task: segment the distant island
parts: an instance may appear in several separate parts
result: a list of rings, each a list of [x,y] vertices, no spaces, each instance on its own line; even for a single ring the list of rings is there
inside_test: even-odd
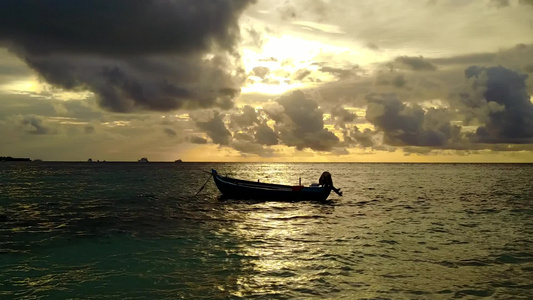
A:
[[[180,159],[176,160],[175,159],[175,163],[180,163],[184,162]]]
[[[86,161],[90,163],[95,162],[100,163],[101,162],[105,162],[103,163],[107,162],[105,160],[101,161],[99,160],[93,161],[92,158],[90,158]]]
[[[147,158],[145,157],[142,158],[137,161],[140,163],[148,163],[149,162]]]
[[[29,158],[20,158],[8,156],[0,156],[0,161],[31,161],[31,159]]]

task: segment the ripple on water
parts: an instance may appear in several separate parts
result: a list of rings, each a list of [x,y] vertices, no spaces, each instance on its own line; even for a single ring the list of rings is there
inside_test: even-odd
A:
[[[330,203],[291,203],[218,200],[219,193],[213,185],[207,185],[202,195],[191,197],[206,180],[205,174],[196,169],[212,165],[154,165],[122,164],[103,166],[73,165],[67,164],[51,167],[44,164],[31,170],[0,168],[0,187],[0,298],[205,298],[212,299],[245,298],[291,299],[300,298],[439,299],[460,298],[471,299],[484,297],[526,299],[531,296],[532,286],[530,279],[533,267],[530,197],[533,174],[531,167],[524,169],[499,165],[279,164],[218,164],[216,168],[239,177],[263,178],[314,181],[324,169],[333,170],[335,185],[345,189],[344,198],[333,196]]]

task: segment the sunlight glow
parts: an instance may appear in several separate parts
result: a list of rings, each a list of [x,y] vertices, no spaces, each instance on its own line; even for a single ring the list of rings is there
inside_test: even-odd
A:
[[[123,127],[128,126],[132,123],[129,121],[114,121],[110,122],[105,122],[101,124],[111,127]]]
[[[0,86],[0,91],[1,91],[18,94],[34,93],[41,92],[42,90],[39,85],[39,82],[33,79],[33,78],[29,78],[27,79],[8,82],[1,85]]]
[[[304,28],[308,28],[312,30],[318,30],[327,33],[332,33],[341,34],[345,33],[339,26],[335,25],[326,24],[307,21],[295,21],[291,23],[297,25],[304,27]]]
[[[63,101],[76,100],[83,100],[90,97],[94,94],[89,91],[69,91],[55,87],[47,83],[39,81],[37,77],[30,77],[25,79],[13,81],[0,85],[0,92],[22,95],[29,95],[30,97],[59,100]]]
[[[242,89],[242,93],[249,93],[256,92],[266,94],[280,94],[293,89],[311,87],[317,82],[329,81],[333,79],[330,74],[325,74],[321,72],[316,72],[320,68],[318,64],[321,56],[335,56],[352,51],[348,48],[335,46],[316,41],[307,40],[302,38],[289,35],[283,35],[279,37],[271,36],[265,36],[265,43],[261,50],[244,48],[242,58],[246,72],[251,75],[248,82]],[[253,76],[252,71],[257,67],[266,68],[267,72],[262,77]],[[308,75],[298,77],[299,71]]]
[[[58,122],[59,124],[66,125],[86,125],[90,122],[78,121],[78,119],[70,117],[50,117],[49,120],[53,122]]]
[[[241,90],[242,93],[258,93],[272,95],[277,95],[282,94],[288,91],[301,88],[305,85],[299,82],[297,83],[289,84],[285,83],[281,83],[277,85],[273,85],[260,83],[255,83],[251,85],[244,86]]]

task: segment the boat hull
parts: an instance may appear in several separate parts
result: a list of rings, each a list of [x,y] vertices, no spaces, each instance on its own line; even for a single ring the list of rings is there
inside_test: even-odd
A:
[[[236,179],[233,178],[220,176],[215,170],[212,170],[214,181],[216,185],[224,197],[238,199],[280,200],[283,201],[325,201],[328,197],[331,191],[331,187],[322,186],[318,187],[289,186],[285,185],[270,184]]]

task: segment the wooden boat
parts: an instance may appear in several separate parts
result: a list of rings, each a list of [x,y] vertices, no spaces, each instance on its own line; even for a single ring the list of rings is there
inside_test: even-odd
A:
[[[242,180],[219,175],[216,170],[212,169],[212,175],[216,185],[224,197],[232,198],[245,199],[276,200],[280,200],[299,201],[303,200],[318,201],[325,201],[328,197],[331,191],[333,190],[342,196],[338,189],[334,189],[333,185],[314,185],[306,187],[300,185],[294,186],[274,184]]]

